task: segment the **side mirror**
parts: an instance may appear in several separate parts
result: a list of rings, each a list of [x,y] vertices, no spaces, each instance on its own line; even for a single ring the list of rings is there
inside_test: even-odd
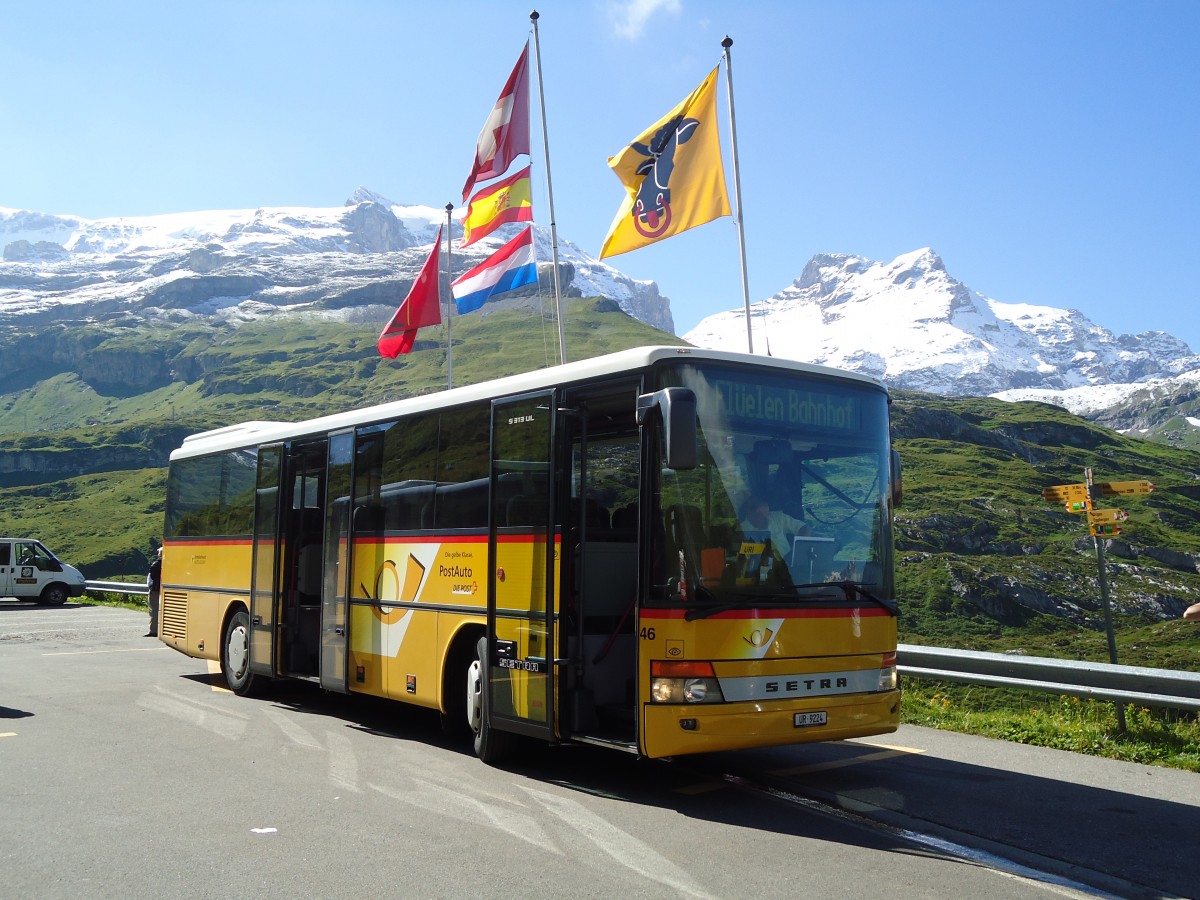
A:
[[[698,431],[696,413],[696,395],[690,388],[670,387],[653,393],[639,396],[637,403],[636,417],[639,425],[644,425],[651,410],[657,410],[662,420],[665,448],[665,465],[671,469],[684,470],[696,468],[698,455]]]

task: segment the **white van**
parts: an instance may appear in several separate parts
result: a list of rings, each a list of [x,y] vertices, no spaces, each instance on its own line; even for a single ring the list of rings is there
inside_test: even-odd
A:
[[[32,539],[0,538],[0,597],[14,597],[20,599],[34,599],[45,605],[61,605],[70,597],[78,597],[85,591],[84,576],[79,570],[62,562],[40,542]]]

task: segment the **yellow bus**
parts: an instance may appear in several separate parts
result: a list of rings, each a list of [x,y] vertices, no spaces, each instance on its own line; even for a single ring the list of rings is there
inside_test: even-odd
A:
[[[244,695],[265,679],[304,678],[331,692],[370,694],[440,711],[444,727],[470,737],[484,762],[502,759],[522,735],[555,744],[589,742],[653,758],[894,732],[900,720],[891,514],[900,497],[899,459],[889,445],[889,394],[869,376],[759,356],[675,347],[648,347],[297,423],[250,422],[191,436],[171,455],[165,523],[160,640],[187,655],[219,661],[230,689]]]

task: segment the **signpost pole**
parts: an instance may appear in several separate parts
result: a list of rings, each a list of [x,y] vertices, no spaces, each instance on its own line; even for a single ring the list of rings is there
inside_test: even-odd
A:
[[[1102,537],[1093,533],[1093,538],[1097,559],[1101,599],[1104,615],[1110,661],[1114,665],[1118,663],[1118,657],[1111,608],[1107,576],[1105,555]],[[1118,731],[1122,733],[1126,732],[1126,723],[1124,705],[1118,701],[1115,705]],[[1092,468],[1087,468],[1084,473],[1090,496],[1095,493],[1093,500],[1098,499],[1099,487],[1094,484]]]

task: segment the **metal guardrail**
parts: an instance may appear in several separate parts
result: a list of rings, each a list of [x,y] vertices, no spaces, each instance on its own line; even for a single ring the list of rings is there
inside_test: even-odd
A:
[[[1047,692],[1144,706],[1200,711],[1200,673],[987,652],[900,644],[898,648],[898,667],[901,674],[982,685]],[[143,582],[85,581],[85,589],[145,597],[149,591]]]
[[[1059,659],[901,644],[898,648],[898,668],[903,675],[933,678],[975,684],[1055,693],[1143,706],[1200,711],[1200,673]]]
[[[85,581],[85,590],[92,591],[142,596],[148,596],[148,588],[145,583],[112,581],[90,581]]]

